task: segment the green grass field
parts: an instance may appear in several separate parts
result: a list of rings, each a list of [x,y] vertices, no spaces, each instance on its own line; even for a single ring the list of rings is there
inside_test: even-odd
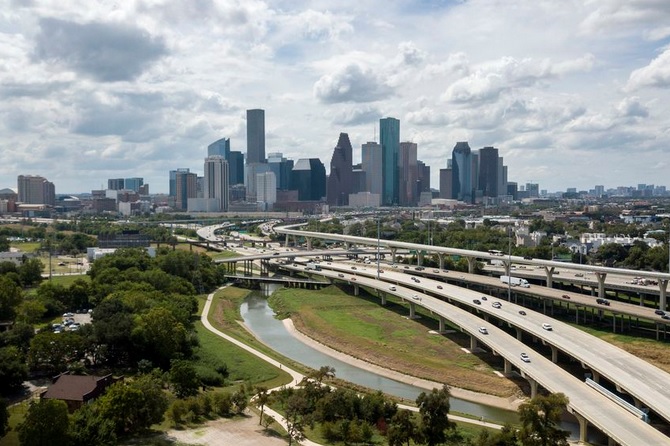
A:
[[[332,286],[319,291],[296,289],[281,289],[270,298],[271,306],[280,314],[290,316],[297,328],[322,343],[367,361],[411,375],[474,391],[507,397],[519,392],[519,387],[514,382],[496,375],[493,371],[502,369],[502,360],[489,353],[470,354],[463,350],[469,347],[469,336],[457,331],[444,335],[430,333],[438,328],[438,321],[422,310],[417,311],[419,318],[415,320],[408,319],[408,305],[390,297],[386,307],[381,306],[378,299],[373,297],[355,297],[336,287]]]

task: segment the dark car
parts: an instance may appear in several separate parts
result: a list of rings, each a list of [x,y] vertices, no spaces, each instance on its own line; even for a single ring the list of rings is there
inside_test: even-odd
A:
[[[665,320],[670,320],[670,315],[666,314],[660,317]]]
[[[437,285],[437,289],[441,289],[440,290],[444,288],[440,285]]]
[[[486,296],[481,296],[481,300],[486,301],[488,300]]]
[[[518,313],[523,316],[525,316],[527,314],[524,310],[520,310]]]
[[[602,305],[609,306],[610,304],[610,303],[607,299],[599,298],[596,301],[597,303]]]
[[[481,301],[477,299],[474,299],[473,302],[474,304],[481,305]]]
[[[533,257],[531,256],[524,256],[523,258],[526,260],[533,260]]]
[[[662,316],[666,314],[665,313],[663,310],[657,309],[656,311],[655,309],[655,314],[658,315]]]
[[[562,298],[567,299],[569,300],[570,298],[570,296],[566,294],[562,295]]]

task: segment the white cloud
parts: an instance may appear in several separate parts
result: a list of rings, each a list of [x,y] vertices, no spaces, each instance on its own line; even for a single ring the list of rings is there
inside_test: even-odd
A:
[[[387,86],[377,73],[370,68],[366,68],[354,63],[352,63],[330,74],[325,74],[314,84],[313,91],[316,98],[322,102],[327,103],[352,102],[370,102],[379,100],[388,97],[392,92],[391,88]]]
[[[666,49],[665,51],[655,58],[645,67],[637,69],[631,73],[626,88],[629,92],[646,87],[656,87],[661,88],[670,87],[670,49]]]

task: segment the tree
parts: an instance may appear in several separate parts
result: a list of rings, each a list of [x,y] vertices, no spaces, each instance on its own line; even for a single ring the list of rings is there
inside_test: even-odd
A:
[[[176,358],[178,354],[184,355],[188,353],[187,334],[185,327],[178,321],[167,308],[159,307],[154,307],[142,315],[133,334],[133,339],[143,352],[143,356],[148,358],[158,365],[165,368],[170,362],[170,360]]]
[[[54,333],[50,331],[37,333],[31,341],[28,356],[28,364],[31,370],[36,370],[45,371],[51,373],[57,373],[65,371],[68,365],[83,358],[84,354],[84,340],[79,333],[73,332]]]
[[[96,403],[84,405],[75,412],[71,419],[70,432],[71,446],[87,446],[91,445],[108,446],[115,446],[117,443],[117,438],[113,421],[102,417]]]
[[[40,259],[35,258],[25,260],[23,264],[19,268],[19,274],[22,282],[24,286],[30,286],[38,283],[42,281],[42,272],[44,269],[44,265]]]
[[[266,387],[260,386],[256,386],[256,402],[260,408],[261,412],[259,420],[259,424],[262,424],[263,420],[264,410],[265,405],[269,402],[270,396],[268,392]]]
[[[184,398],[197,395],[201,382],[198,376],[195,368],[189,361],[181,360],[172,360],[169,376],[170,382],[172,385],[174,391],[178,398]]]
[[[287,428],[286,428],[289,439],[289,446],[293,445],[293,440],[300,442],[305,438],[304,431],[303,419],[308,403],[304,397],[300,393],[296,393],[288,397],[285,407],[285,416]]]
[[[447,440],[446,430],[453,427],[448,418],[450,406],[449,400],[450,396],[450,392],[448,386],[444,385],[440,390],[434,388],[430,393],[422,392],[419,396],[416,401],[420,413],[421,423],[419,430],[425,442],[429,446],[434,446],[443,443]]]
[[[412,418],[411,413],[407,410],[399,410],[391,419],[387,434],[387,438],[389,446],[401,446],[405,445],[410,446],[410,441],[416,438],[418,432],[418,428]]]
[[[0,276],[0,320],[14,320],[18,306],[21,302],[23,298],[21,288],[12,280],[5,276]]]
[[[0,348],[0,395],[6,395],[12,392],[16,391],[22,387],[22,383],[28,378],[28,370],[24,358],[19,349],[15,346]]]
[[[327,378],[331,378],[335,377],[335,368],[331,366],[321,366],[319,370],[316,370],[310,374],[310,377],[316,379],[320,385],[322,383],[323,379]]]
[[[0,438],[4,437],[9,430],[9,415],[7,401],[3,399],[0,399]]]
[[[59,400],[49,399],[44,399],[36,401],[32,401],[27,412],[23,422],[17,428],[19,440],[21,445],[42,446],[64,446],[69,445],[68,431],[69,423],[67,406],[65,402]]]
[[[520,435],[522,446],[567,446],[568,431],[560,429],[561,416],[569,401],[567,397],[561,393],[556,393],[546,396],[539,395],[527,402],[520,405],[518,412],[522,427]]]

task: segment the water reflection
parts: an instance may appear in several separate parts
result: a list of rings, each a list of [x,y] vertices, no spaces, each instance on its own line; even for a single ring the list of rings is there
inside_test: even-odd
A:
[[[269,306],[266,299],[261,292],[253,292],[243,303],[241,307],[241,314],[247,327],[261,340],[279,353],[300,363],[315,369],[328,365],[335,368],[337,377],[368,388],[380,390],[385,393],[408,400],[414,401],[419,394],[426,390],[399,382],[351,365],[329,356],[301,342],[292,336],[285,328],[282,322],[274,318],[274,312]],[[450,401],[451,410],[501,422],[517,422],[517,417],[516,413],[451,397]],[[270,287],[263,290],[266,294],[272,292],[274,288]]]

